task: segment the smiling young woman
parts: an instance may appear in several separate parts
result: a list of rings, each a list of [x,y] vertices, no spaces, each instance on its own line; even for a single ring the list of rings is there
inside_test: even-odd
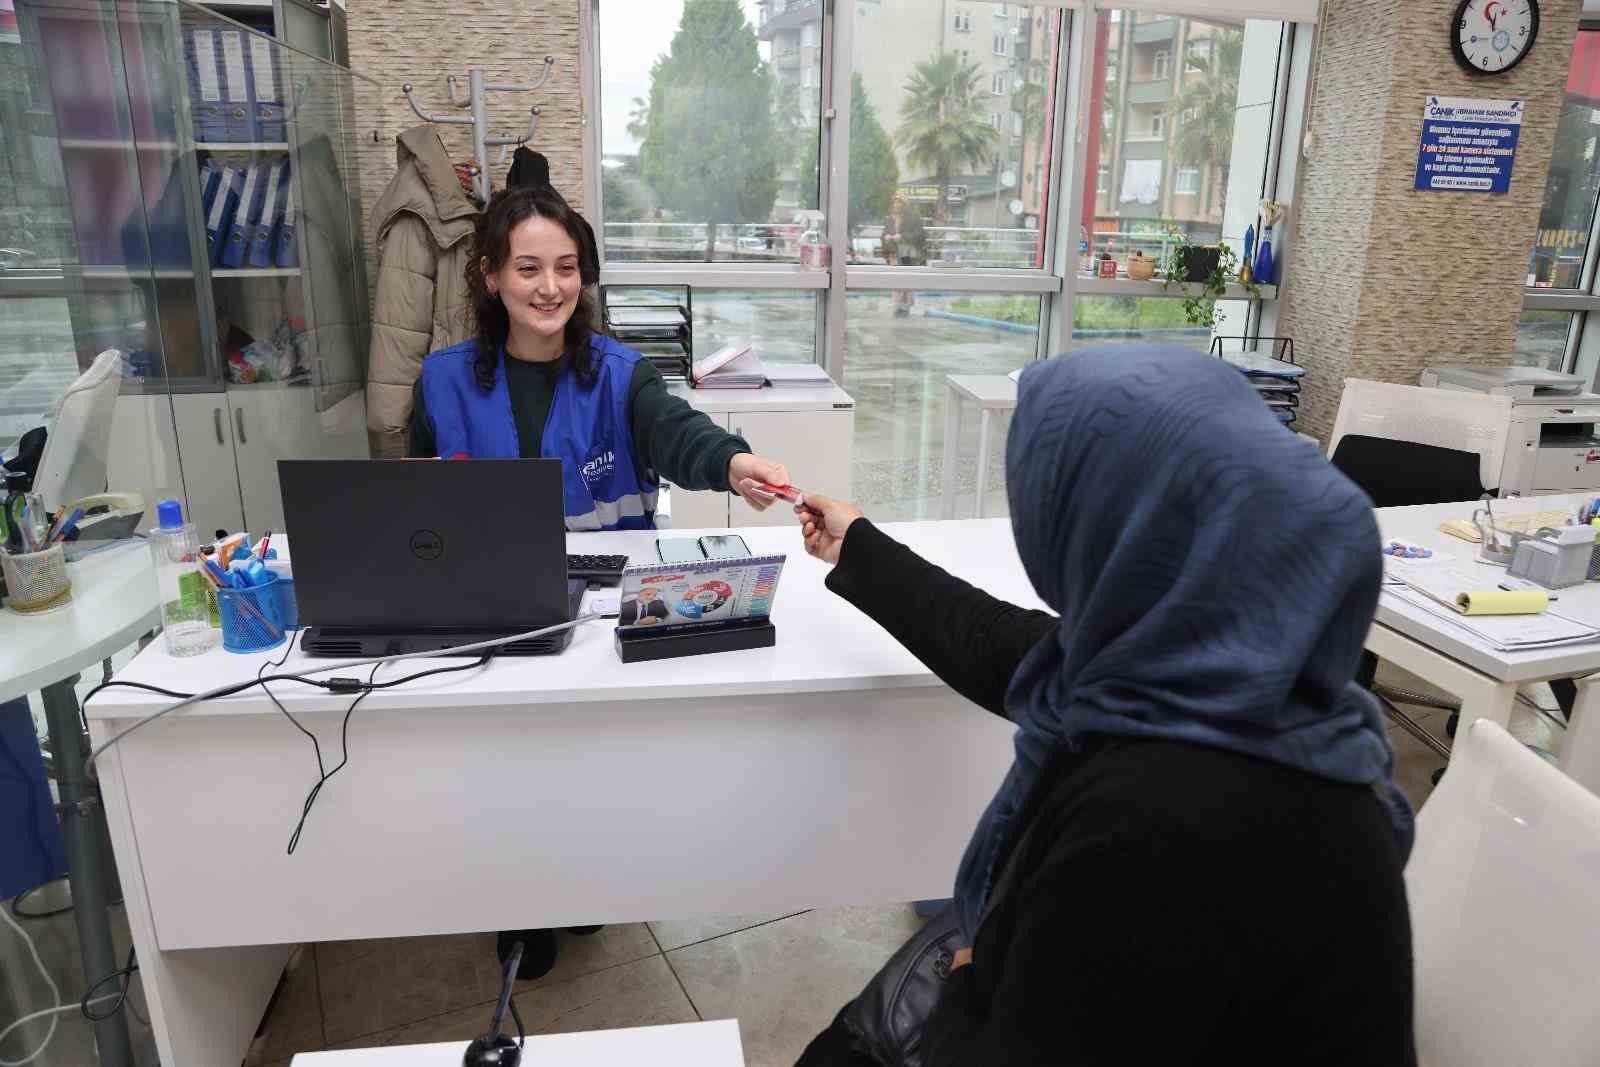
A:
[[[737,492],[760,510],[773,501],[753,483],[789,484],[784,465],[752,454],[744,439],[726,432],[670,392],[658,371],[638,353],[597,331],[593,286],[599,281],[598,257],[590,230],[558,193],[547,187],[507,189],[495,195],[479,220],[468,275],[476,337],[428,355],[414,389],[410,455],[455,458],[558,458],[563,461],[564,511],[569,530],[652,528],[660,476],[688,490],[709,489]]]

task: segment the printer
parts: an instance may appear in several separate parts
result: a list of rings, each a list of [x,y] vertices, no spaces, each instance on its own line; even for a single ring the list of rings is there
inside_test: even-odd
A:
[[[1600,493],[1600,395],[1585,391],[1583,378],[1532,367],[1441,366],[1424,369],[1418,384],[1425,388],[1508,397],[1511,402],[1499,488],[1501,496],[1580,492]]]

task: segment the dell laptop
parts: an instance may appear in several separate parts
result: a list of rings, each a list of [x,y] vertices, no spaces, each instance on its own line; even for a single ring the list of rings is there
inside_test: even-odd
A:
[[[453,461],[339,460],[285,460],[278,463],[287,535],[290,541],[303,649],[308,655],[350,657],[433,651],[538,629],[576,618],[586,582],[568,580],[561,461],[557,459]],[[496,655],[530,655],[558,652],[570,642],[571,630],[500,647]]]

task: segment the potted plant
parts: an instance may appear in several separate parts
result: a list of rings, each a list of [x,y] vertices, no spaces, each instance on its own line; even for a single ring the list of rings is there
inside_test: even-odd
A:
[[[1176,285],[1184,292],[1183,306],[1186,320],[1192,324],[1209,328],[1216,326],[1215,301],[1226,295],[1227,283],[1238,275],[1238,258],[1232,247],[1226,244],[1214,246],[1196,246],[1185,233],[1173,233],[1176,243],[1163,264],[1163,290],[1167,291]],[[1253,298],[1259,296],[1259,287],[1252,282],[1241,282]]]

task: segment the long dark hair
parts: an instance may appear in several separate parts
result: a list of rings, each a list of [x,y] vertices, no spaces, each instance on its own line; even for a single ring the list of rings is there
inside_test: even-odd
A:
[[[478,352],[473,369],[478,386],[487,391],[493,387],[500,354],[509,335],[509,314],[500,296],[489,291],[484,272],[496,273],[510,257],[510,232],[528,218],[544,218],[558,223],[578,247],[580,281],[582,285],[574,312],[564,328],[563,360],[569,360],[581,383],[592,385],[598,375],[598,361],[590,346],[591,335],[597,331],[596,301],[592,288],[599,278],[598,257],[591,230],[553,187],[506,188],[495,194],[477,221],[472,253],[464,273],[471,300],[471,321],[477,334]]]

